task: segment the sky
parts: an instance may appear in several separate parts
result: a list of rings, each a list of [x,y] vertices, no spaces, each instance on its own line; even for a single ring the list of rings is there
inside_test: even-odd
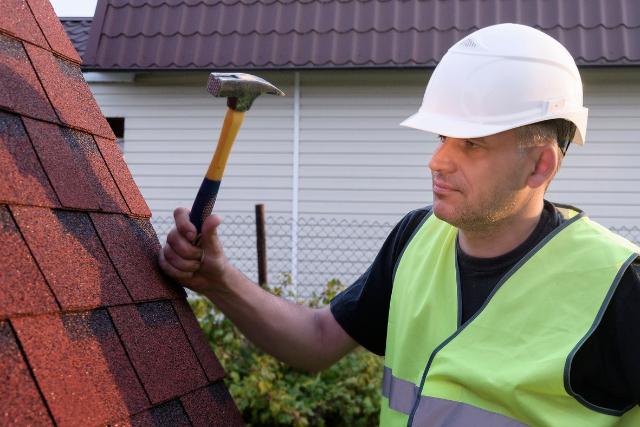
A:
[[[58,17],[93,17],[97,1],[98,0],[50,0],[51,3]]]

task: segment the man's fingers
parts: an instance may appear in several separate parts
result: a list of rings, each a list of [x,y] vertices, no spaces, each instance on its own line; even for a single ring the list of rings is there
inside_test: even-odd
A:
[[[167,244],[176,254],[182,258],[189,260],[199,260],[201,256],[202,252],[201,247],[193,246],[191,242],[184,237],[175,227],[167,236]]]
[[[190,210],[181,206],[174,211],[174,218],[176,227],[181,235],[185,237],[188,241],[192,242],[196,239],[197,235],[197,231],[195,226],[191,223],[189,215],[190,214]]]
[[[172,265],[166,260],[165,255],[165,246],[159,253],[159,264],[162,269],[166,274],[175,279],[189,279],[193,276],[193,272],[187,271],[182,271],[178,269]]]
[[[169,264],[178,270],[185,272],[193,272],[197,271],[200,267],[200,262],[202,251],[200,248],[196,248],[199,250],[200,254],[197,260],[191,259],[186,259],[182,257],[175,252],[170,244],[166,244],[162,251],[164,258]]]

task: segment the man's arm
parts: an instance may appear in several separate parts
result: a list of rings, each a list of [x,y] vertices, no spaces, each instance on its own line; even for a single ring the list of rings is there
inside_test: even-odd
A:
[[[322,370],[332,365],[358,346],[336,321],[329,307],[314,309],[302,306],[273,295],[256,285],[228,263],[217,233],[217,227],[221,221],[219,216],[213,215],[207,218],[203,224],[201,248],[189,243],[196,238],[196,230],[189,220],[189,209],[179,207],[174,213],[176,227],[169,233],[165,247],[159,252],[159,261],[161,268],[181,285],[205,295],[228,317],[249,340],[277,359],[296,367],[312,371]],[[201,263],[203,250],[205,255]]]

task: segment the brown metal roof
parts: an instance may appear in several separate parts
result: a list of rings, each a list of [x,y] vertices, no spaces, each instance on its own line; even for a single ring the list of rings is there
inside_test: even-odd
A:
[[[86,48],[87,43],[92,21],[91,17],[86,18],[74,17],[66,18],[68,17],[59,17],[60,21],[68,36],[73,46],[76,50],[79,56],[82,57]]]
[[[409,67],[434,67],[453,43],[479,28],[505,22],[520,23],[538,28],[562,42],[573,55],[579,65],[640,65],[640,2],[633,0],[582,0],[578,2],[551,0],[99,0],[84,59],[86,69],[214,69]]]

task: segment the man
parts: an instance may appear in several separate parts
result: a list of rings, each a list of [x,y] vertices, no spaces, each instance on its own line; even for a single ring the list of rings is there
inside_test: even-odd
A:
[[[313,310],[279,299],[260,289],[227,263],[215,230],[221,220],[215,215],[204,221],[201,249],[190,244],[197,237],[184,207],[175,211],[176,225],[160,255],[160,266],[183,285],[206,295],[258,346],[282,361],[304,369],[319,370],[331,365],[359,345],[385,357],[381,426],[640,426],[640,311],[640,264],[637,259],[640,249],[593,222],[575,208],[551,204],[542,198],[571,142],[584,145],[588,110],[582,107],[582,84],[572,56],[556,41],[535,29],[506,23],[475,32],[452,47],[433,73],[420,111],[402,124],[440,134],[440,143],[428,165],[432,171],[434,206],[411,212],[394,228],[371,267],[350,287],[332,301],[331,307]]]

